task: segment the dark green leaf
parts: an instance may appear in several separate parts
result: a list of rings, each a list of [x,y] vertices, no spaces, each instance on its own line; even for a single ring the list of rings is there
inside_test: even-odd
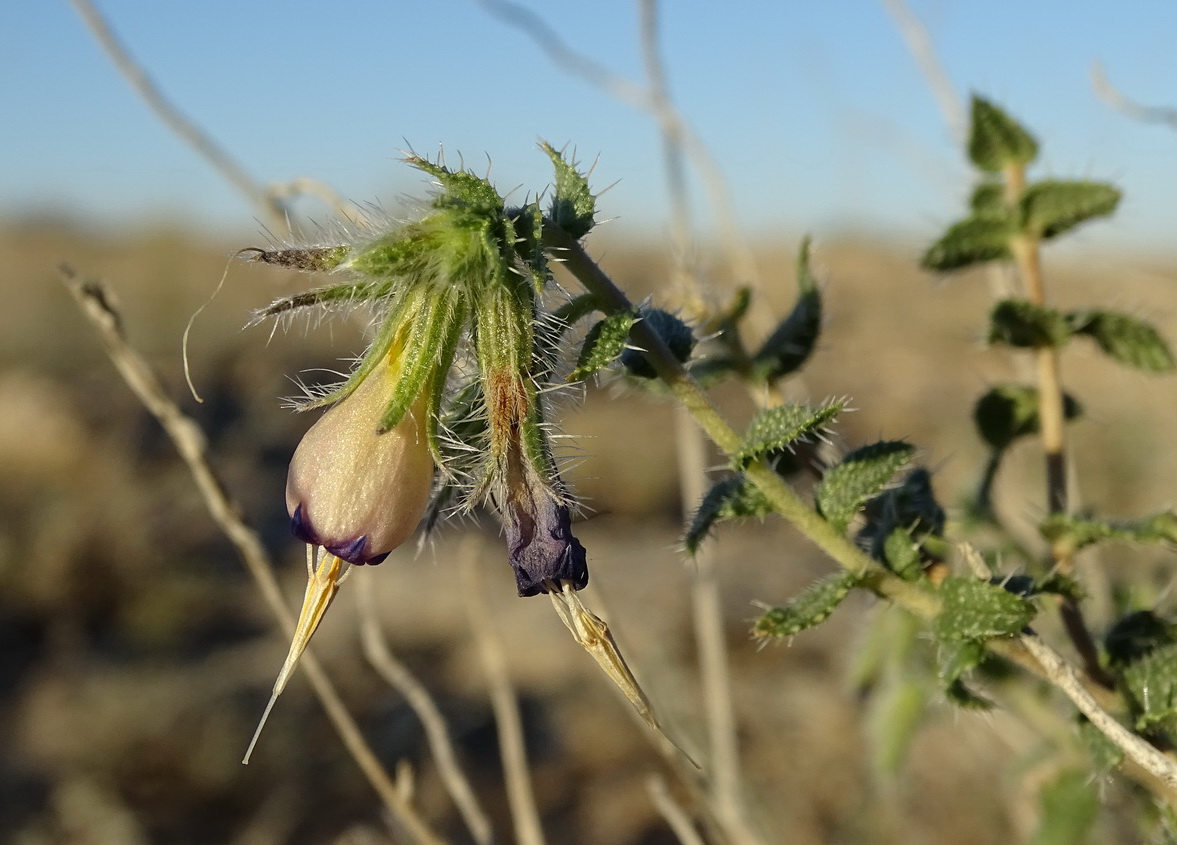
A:
[[[1039,427],[1038,402],[1037,389],[1028,386],[1007,384],[992,388],[979,399],[974,409],[974,420],[983,439],[996,450],[1003,450],[1019,437],[1036,433]],[[1064,413],[1067,420],[1076,419],[1083,411],[1078,402],[1067,394],[1064,398]]]
[[[1029,845],[1082,845],[1087,841],[1098,815],[1099,801],[1096,790],[1097,786],[1088,772],[1066,771],[1044,786],[1039,793],[1040,819],[1038,828]]]
[[[597,298],[594,294],[586,293],[573,298],[555,310],[552,314],[569,328],[595,311],[600,310]]]
[[[1005,188],[1001,181],[993,180],[988,180],[980,183],[975,187],[969,201],[970,208],[976,216],[982,217],[987,216],[992,217],[1006,214]]]
[[[1035,615],[1035,608],[1030,602],[998,586],[973,578],[948,576],[940,586],[942,609],[934,624],[935,633],[942,641],[980,641],[991,638],[1016,635],[1027,625]]]
[[[575,162],[566,161],[562,150],[557,150],[548,142],[541,142],[540,146],[552,161],[555,171],[555,189],[549,212],[550,219],[574,237],[582,238],[595,226],[595,198],[590,190],[587,178],[578,169]]]
[[[1115,210],[1121,197],[1120,191],[1109,185],[1093,182],[1048,180],[1030,185],[1023,193],[1019,201],[1020,218],[1027,230],[1045,239],[1050,239],[1092,218],[1109,215]]]
[[[598,322],[591,328],[586,336],[579,355],[576,368],[569,376],[570,381],[581,380],[608,366],[622,355],[628,340],[630,330],[637,317],[631,312],[618,312],[607,316]]]
[[[1064,345],[1071,333],[1069,322],[1062,313],[1024,300],[1008,299],[997,303],[991,311],[988,343],[1004,343],[1011,346],[1027,348],[1058,347]]]
[[[932,540],[943,533],[945,520],[943,508],[937,502],[928,470],[917,467],[909,472],[899,485],[887,490],[866,504],[864,510],[865,524],[855,541],[875,558],[904,577],[913,579],[919,576],[925,563],[937,558],[927,547]],[[918,555],[918,562],[912,558],[913,551]]]
[[[1158,729],[1170,730],[1177,729],[1177,645],[1165,645],[1156,647],[1124,668],[1122,675],[1124,686],[1132,701],[1136,730],[1143,731]]]
[[[853,573],[840,573],[825,578],[812,584],[783,607],[773,608],[765,612],[754,625],[753,636],[779,638],[791,636],[800,631],[814,626],[824,621],[860,581],[860,577]]]
[[[734,461],[738,469],[744,469],[755,460],[766,457],[771,453],[787,449],[796,442],[810,437],[818,433],[842,411],[845,405],[844,401],[834,401],[817,408],[796,404],[786,404],[761,411],[753,420],[750,425]]]
[[[929,248],[921,258],[921,266],[927,270],[945,272],[962,269],[979,263],[1010,258],[1009,242],[1015,230],[1009,215],[988,214],[972,216],[952,225],[938,241]]]
[[[826,473],[816,491],[817,510],[840,532],[844,531],[859,508],[876,495],[911,458],[915,451],[912,445],[899,441],[881,441],[852,451]]]
[[[988,172],[997,172],[1009,165],[1027,165],[1037,157],[1037,142],[1025,129],[994,104],[974,94],[971,104],[971,124],[968,142],[968,151],[970,158],[979,169]]]
[[[1091,337],[1105,353],[1120,363],[1148,372],[1165,372],[1173,370],[1175,366],[1174,358],[1165,340],[1152,325],[1123,313],[1099,310],[1090,310],[1069,314],[1068,319],[1074,333]]]
[[[693,517],[684,539],[685,548],[689,554],[694,555],[715,524],[724,519],[743,517],[760,517],[772,512],[771,506],[757,487],[742,475],[738,474],[715,483],[705,495]]]
[[[985,649],[981,642],[974,640],[968,640],[960,642],[942,643],[939,658],[939,673],[944,686],[945,695],[951,703],[966,709],[982,710],[992,708],[992,703],[983,697],[972,692],[962,680],[963,676],[978,666],[985,657]]]
[[[802,241],[797,264],[799,295],[792,311],[776,328],[753,357],[752,364],[753,371],[758,377],[771,381],[799,370],[813,352],[820,334],[822,319],[822,299],[809,265],[809,238]]]
[[[673,314],[658,308],[642,308],[639,313],[639,317],[655,334],[659,336],[680,363],[685,363],[690,357],[695,345],[695,339],[692,331],[683,321]],[[631,375],[645,379],[655,379],[657,375],[642,351],[630,347],[621,354],[621,363]]]

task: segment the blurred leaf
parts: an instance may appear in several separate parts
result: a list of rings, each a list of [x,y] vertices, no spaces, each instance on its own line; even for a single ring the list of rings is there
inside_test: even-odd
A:
[[[1043,536],[1053,544],[1061,546],[1072,553],[1089,545],[1106,540],[1123,542],[1177,544],[1177,515],[1170,512],[1163,512],[1134,521],[1102,521],[1061,514],[1050,515],[1038,528]]]
[[[998,586],[973,578],[948,576],[939,587],[943,607],[934,624],[935,636],[944,641],[979,641],[1018,634],[1037,614],[1034,605],[1025,599]]]
[[[741,373],[740,364],[731,357],[723,354],[711,354],[706,357],[693,359],[689,362],[688,371],[693,379],[703,387],[709,387],[721,381],[730,375]]]
[[[578,169],[575,162],[569,162],[564,156],[563,150],[557,150],[549,143],[541,141],[540,146],[552,161],[555,172],[555,187],[549,210],[549,219],[574,237],[583,238],[595,225],[595,199],[590,190],[587,178]]]
[[[1037,157],[1037,142],[1025,129],[994,104],[974,94],[971,103],[971,124],[968,142],[968,153],[971,160],[979,169],[989,172],[998,172],[1008,165],[1027,165]]]
[[[943,534],[945,517],[943,509],[936,500],[929,471],[917,467],[909,472],[898,486],[887,490],[868,502],[864,508],[865,524],[856,537],[856,542],[874,558],[905,577],[916,578],[922,573],[923,564],[937,558],[925,546],[931,539]],[[918,565],[913,564],[912,551],[918,557]]]
[[[826,620],[862,578],[855,573],[846,572],[829,576],[812,584],[784,606],[773,608],[765,612],[756,622],[752,632],[754,636],[778,638],[791,636],[802,630],[815,626]]]
[[[1037,390],[1030,386],[1007,384],[992,388],[979,399],[974,409],[974,420],[983,439],[996,450],[1003,450],[1019,437],[1036,433],[1039,427],[1038,400]],[[1083,411],[1078,402],[1068,395],[1064,395],[1064,413],[1067,420],[1076,419]]]
[[[878,493],[911,458],[915,451],[914,447],[901,441],[882,441],[855,449],[849,453],[836,465],[826,472],[816,491],[817,510],[840,532],[844,532],[858,509]]]
[[[921,259],[921,266],[927,270],[945,272],[962,269],[979,263],[1010,258],[1009,242],[1014,232],[1012,220],[1008,215],[987,213],[970,217],[951,225],[942,237],[926,251]]]
[[[759,517],[772,513],[772,508],[759,489],[740,473],[717,482],[708,490],[694,515],[684,539],[684,544],[688,553],[694,555],[715,524],[724,519],[740,517]]]
[[[1120,191],[1110,185],[1093,182],[1048,180],[1030,185],[1024,192],[1018,202],[1023,226],[1044,239],[1050,239],[1092,218],[1109,215],[1115,210],[1121,197]]]
[[[630,329],[637,319],[632,312],[625,311],[611,314],[594,324],[587,334],[578,357],[577,366],[569,376],[569,381],[582,380],[608,366],[622,354],[628,340]]]
[[[992,708],[991,702],[971,691],[962,680],[963,675],[977,667],[985,657],[985,648],[980,642],[973,639],[959,642],[942,642],[939,663],[939,672],[947,699],[952,703],[966,709],[982,710]]]
[[[1087,751],[1097,772],[1101,774],[1109,773],[1117,768],[1124,760],[1124,752],[1086,718],[1080,715],[1078,719],[1078,732],[1081,743]]]
[[[896,574],[906,580],[912,581],[918,579],[923,573],[923,559],[920,553],[920,546],[906,528],[896,527],[885,539],[883,547],[883,563]]]
[[[734,461],[737,468],[743,469],[756,460],[767,456],[771,453],[787,449],[797,441],[808,438],[818,433],[844,409],[845,401],[833,401],[817,408],[799,404],[787,404],[766,409],[757,414],[750,425]]]
[[[654,333],[659,336],[680,363],[684,363],[688,361],[694,348],[695,338],[690,328],[678,317],[662,309],[650,308],[642,308],[639,312],[639,319],[647,324]],[[631,375],[646,379],[655,379],[657,375],[642,351],[631,347],[621,352],[621,363]]]
[[[1073,332],[1090,337],[1096,342],[1102,351],[1118,362],[1148,372],[1166,372],[1174,369],[1175,361],[1166,341],[1152,325],[1123,313],[1099,310],[1074,312],[1067,316]]]
[[[1122,673],[1123,684],[1132,701],[1136,730],[1177,729],[1177,645],[1163,645],[1155,648],[1126,666]]]
[[[598,301],[595,295],[590,293],[585,293],[570,300],[555,310],[553,314],[567,329],[599,309]]]
[[[870,733],[875,769],[885,776],[892,776],[897,773],[907,755],[927,707],[929,684],[918,681],[905,679],[890,684],[872,698],[868,728]]]
[[[974,215],[980,217],[993,217],[1003,215],[1007,213],[1003,183],[996,179],[987,179],[977,184],[970,197],[969,205]]]
[[[1056,310],[1018,299],[1007,299],[997,303],[991,312],[988,342],[992,344],[1001,343],[1016,347],[1033,348],[1062,346],[1071,336],[1071,327],[1067,318]]]
[[[1098,815],[1099,803],[1096,787],[1089,772],[1065,771],[1056,778],[1043,786],[1039,794],[1040,819],[1038,828],[1029,845],[1080,845],[1087,841]]]
[[[797,272],[799,295],[793,309],[786,319],[780,323],[753,357],[752,363],[753,373],[769,382],[799,370],[814,350],[821,331],[822,315],[822,299],[809,265],[809,252],[810,242],[807,238],[802,241],[797,263]]]
[[[1177,631],[1172,624],[1151,611],[1145,610],[1131,613],[1118,620],[1105,635],[1105,648],[1108,655],[1109,665],[1115,668],[1127,666],[1159,648],[1177,643]]]

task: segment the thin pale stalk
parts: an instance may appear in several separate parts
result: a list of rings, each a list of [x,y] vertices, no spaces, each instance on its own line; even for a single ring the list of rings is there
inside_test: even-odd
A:
[[[655,775],[647,779],[647,790],[655,807],[671,829],[681,845],[706,845],[687,813],[671,794],[664,779]]]
[[[234,545],[271,611],[288,635],[294,633],[295,621],[275,577],[271,562],[257,534],[245,523],[236,504],[229,497],[208,461],[207,442],[201,428],[170,399],[155,372],[124,339],[121,317],[106,286],[96,282],[82,282],[70,268],[62,266],[60,274],[83,313],[97,331],[108,356],[133,393],[160,424],[185,462],[214,522]],[[309,650],[302,657],[303,672],[349,752],[398,825],[419,845],[442,845],[443,841],[399,793],[395,784],[367,742],[318,661]]]
[[[488,817],[482,809],[461,765],[444,716],[425,686],[392,652],[374,607],[372,591],[363,586],[355,592],[359,618],[362,649],[365,657],[382,679],[401,694],[417,716],[424,730],[440,777],[477,845],[488,845],[493,842],[493,831]]]
[[[507,793],[518,845],[544,845],[545,841],[531,779],[518,700],[511,684],[506,658],[487,604],[478,567],[480,560],[478,539],[474,537],[466,541],[459,551],[459,566],[462,592],[481,664],[485,672],[492,706],[494,712]]]

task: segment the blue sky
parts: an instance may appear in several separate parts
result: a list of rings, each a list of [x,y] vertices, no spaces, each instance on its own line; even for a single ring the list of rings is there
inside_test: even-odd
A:
[[[551,177],[537,138],[575,145],[582,159],[598,158],[596,184],[617,183],[601,202],[615,229],[664,232],[667,210],[658,132],[650,117],[554,67],[532,41],[470,0],[306,2],[97,0],[117,33],[175,103],[263,182],[313,175],[352,199],[396,208],[401,195],[421,192],[422,178],[394,159],[407,145],[430,155],[441,146],[482,170],[488,157],[499,188],[542,189]],[[742,226],[753,234],[812,232],[821,237],[853,229],[929,239],[957,215],[972,179],[923,77],[890,17],[878,1],[680,3],[662,3],[662,44],[673,97],[723,169]],[[912,0],[960,97],[975,89],[1003,105],[1039,135],[1043,152],[1037,175],[1109,179],[1127,195],[1116,219],[1084,230],[1082,241],[1095,246],[1168,245],[1177,226],[1177,133],[1163,126],[1138,124],[1106,108],[1092,92],[1090,63],[1101,60],[1115,84],[1141,103],[1177,105],[1177,3]],[[63,211],[111,228],[162,216],[188,220],[221,233],[256,233],[255,211],[156,120],[107,60],[66,0],[12,0],[0,14],[0,98],[6,109],[0,139],[0,216]],[[560,33],[570,46],[632,80],[643,77],[635,1],[531,2],[524,3]],[[704,231],[712,224],[696,184],[696,221]]]

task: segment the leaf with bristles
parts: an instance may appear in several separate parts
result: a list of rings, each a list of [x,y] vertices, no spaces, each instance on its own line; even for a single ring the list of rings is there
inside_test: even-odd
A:
[[[810,241],[807,237],[802,242],[797,262],[798,298],[791,312],[770,335],[752,359],[752,370],[761,378],[772,381],[799,370],[809,358],[816,346],[820,334],[822,321],[822,298],[809,264]]]
[[[911,458],[915,451],[914,447],[901,441],[882,441],[858,448],[848,454],[836,465],[826,472],[816,491],[817,510],[840,532],[844,531],[860,507],[879,493],[890,480]]]
[[[1072,334],[1068,320],[1060,311],[1024,300],[1007,299],[997,303],[991,311],[988,342],[992,344],[1002,343],[1019,348],[1036,348],[1059,347],[1065,344]]]
[[[812,584],[783,606],[769,609],[756,621],[752,632],[755,637],[778,638],[788,637],[824,622],[861,580],[861,576],[851,571],[828,576]]]
[[[1040,533],[1055,546],[1064,549],[1071,554],[1085,547],[1101,541],[1109,541],[1177,545],[1177,514],[1165,511],[1139,520],[1129,521],[1098,520],[1061,514],[1052,514],[1040,525]]]
[[[943,608],[934,623],[934,630],[939,640],[956,642],[964,640],[981,641],[992,638],[1013,636],[1021,631],[1035,617],[1036,609],[1031,602],[997,585],[974,578],[948,576],[939,588]]]
[[[1036,433],[1039,427],[1038,396],[1035,387],[1013,384],[1006,384],[993,387],[977,401],[974,410],[974,421],[982,438],[994,449],[1003,450],[1018,438]],[[1064,395],[1064,415],[1067,420],[1077,419],[1082,414],[1082,407],[1072,396]]]
[[[972,216],[950,226],[943,236],[926,251],[921,259],[921,265],[924,269],[946,273],[993,260],[1004,260],[1011,257],[1009,244],[1014,231],[1012,221],[1008,214],[985,213]]]
[[[997,172],[1008,166],[1023,166],[1030,163],[1036,158],[1038,149],[1037,142],[1030,133],[998,107],[985,99],[975,95],[971,99],[971,121],[968,148],[969,157],[977,167],[986,172]]]
[[[1026,229],[1044,239],[1050,239],[1088,220],[1112,214],[1121,199],[1121,192],[1110,185],[1095,182],[1047,180],[1030,185],[1021,196],[1018,203],[1022,220]]]
[[[639,318],[655,334],[661,339],[678,362],[685,363],[689,360],[695,345],[695,339],[691,328],[677,316],[665,310],[656,308],[642,308],[639,312]],[[644,351],[633,347],[624,348],[620,358],[622,364],[631,375],[644,379],[653,380],[658,376],[653,367],[647,359]]]
[[[582,380],[608,366],[621,356],[627,344],[630,330],[637,318],[633,312],[622,311],[608,315],[594,325],[587,333],[578,357],[577,366],[569,376],[569,382]]]
[[[695,555],[715,524],[726,519],[744,517],[760,517],[772,512],[772,506],[756,486],[749,481],[740,473],[717,482],[708,490],[695,513],[683,541],[688,554]]]
[[[733,460],[737,469],[744,469],[754,461],[791,447],[795,443],[817,435],[845,408],[845,401],[836,399],[816,408],[801,404],[786,404],[762,410],[752,421]]]
[[[570,162],[565,158],[563,150],[558,150],[548,143],[541,141],[540,146],[551,160],[555,171],[555,188],[549,211],[550,220],[577,239],[584,237],[594,226],[596,209],[595,198],[590,189],[586,176],[580,172],[575,162]]]
[[[1130,701],[1137,731],[1159,730],[1177,730],[1177,645],[1159,646],[1128,665],[1122,672],[1123,685]]]

